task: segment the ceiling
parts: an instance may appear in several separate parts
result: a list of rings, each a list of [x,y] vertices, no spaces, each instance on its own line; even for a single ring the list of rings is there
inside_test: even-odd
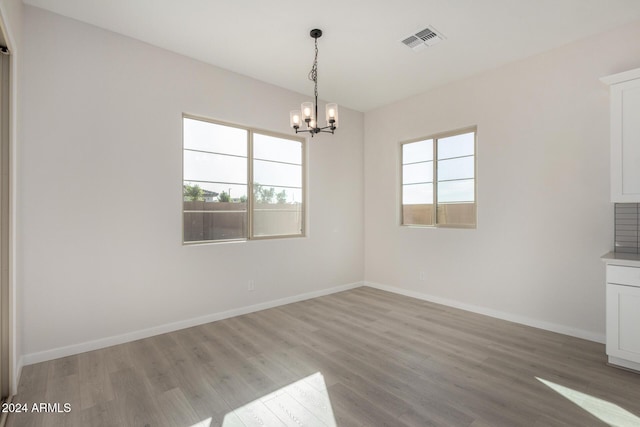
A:
[[[314,84],[306,79],[313,60],[313,40],[309,35],[310,29],[319,28],[325,33],[319,40],[318,84],[320,98],[363,112],[465,77],[581,39],[640,19],[640,0],[326,0],[314,3],[292,0],[23,0],[28,4],[82,21],[245,75],[285,88],[311,96]],[[435,27],[447,39],[416,53],[399,41],[428,25]]]

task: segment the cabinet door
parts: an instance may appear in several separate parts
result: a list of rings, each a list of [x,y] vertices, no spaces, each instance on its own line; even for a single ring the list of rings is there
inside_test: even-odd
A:
[[[640,79],[635,79],[611,86],[611,196],[613,202],[640,202]]]
[[[607,283],[606,336],[606,351],[608,355],[635,362],[640,363],[640,287],[618,285]]]

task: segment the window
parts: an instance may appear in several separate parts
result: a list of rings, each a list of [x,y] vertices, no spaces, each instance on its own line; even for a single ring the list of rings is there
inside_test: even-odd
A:
[[[402,225],[465,227],[471,228],[476,226],[475,164],[476,128],[426,138],[401,144],[401,161],[402,173],[401,196],[401,211]]]
[[[280,135],[187,116],[183,116],[183,242],[187,243],[297,236],[304,235],[304,163],[304,139]]]

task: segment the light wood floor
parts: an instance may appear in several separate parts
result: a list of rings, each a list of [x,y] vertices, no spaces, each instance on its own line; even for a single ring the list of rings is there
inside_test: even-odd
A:
[[[71,413],[44,413],[10,414],[8,426],[144,426],[197,427],[222,426],[411,426],[563,426],[640,425],[640,375],[605,366],[604,345],[531,328],[365,287],[87,353],[24,367],[16,401],[24,403],[71,403]]]

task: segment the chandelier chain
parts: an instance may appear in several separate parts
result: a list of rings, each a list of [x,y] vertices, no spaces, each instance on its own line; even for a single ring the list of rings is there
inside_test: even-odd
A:
[[[313,81],[314,83],[314,93],[317,100],[318,95],[317,82],[317,71],[318,49],[318,42],[316,37],[315,42],[315,55],[313,65],[311,71],[310,71],[308,76],[309,80]]]

